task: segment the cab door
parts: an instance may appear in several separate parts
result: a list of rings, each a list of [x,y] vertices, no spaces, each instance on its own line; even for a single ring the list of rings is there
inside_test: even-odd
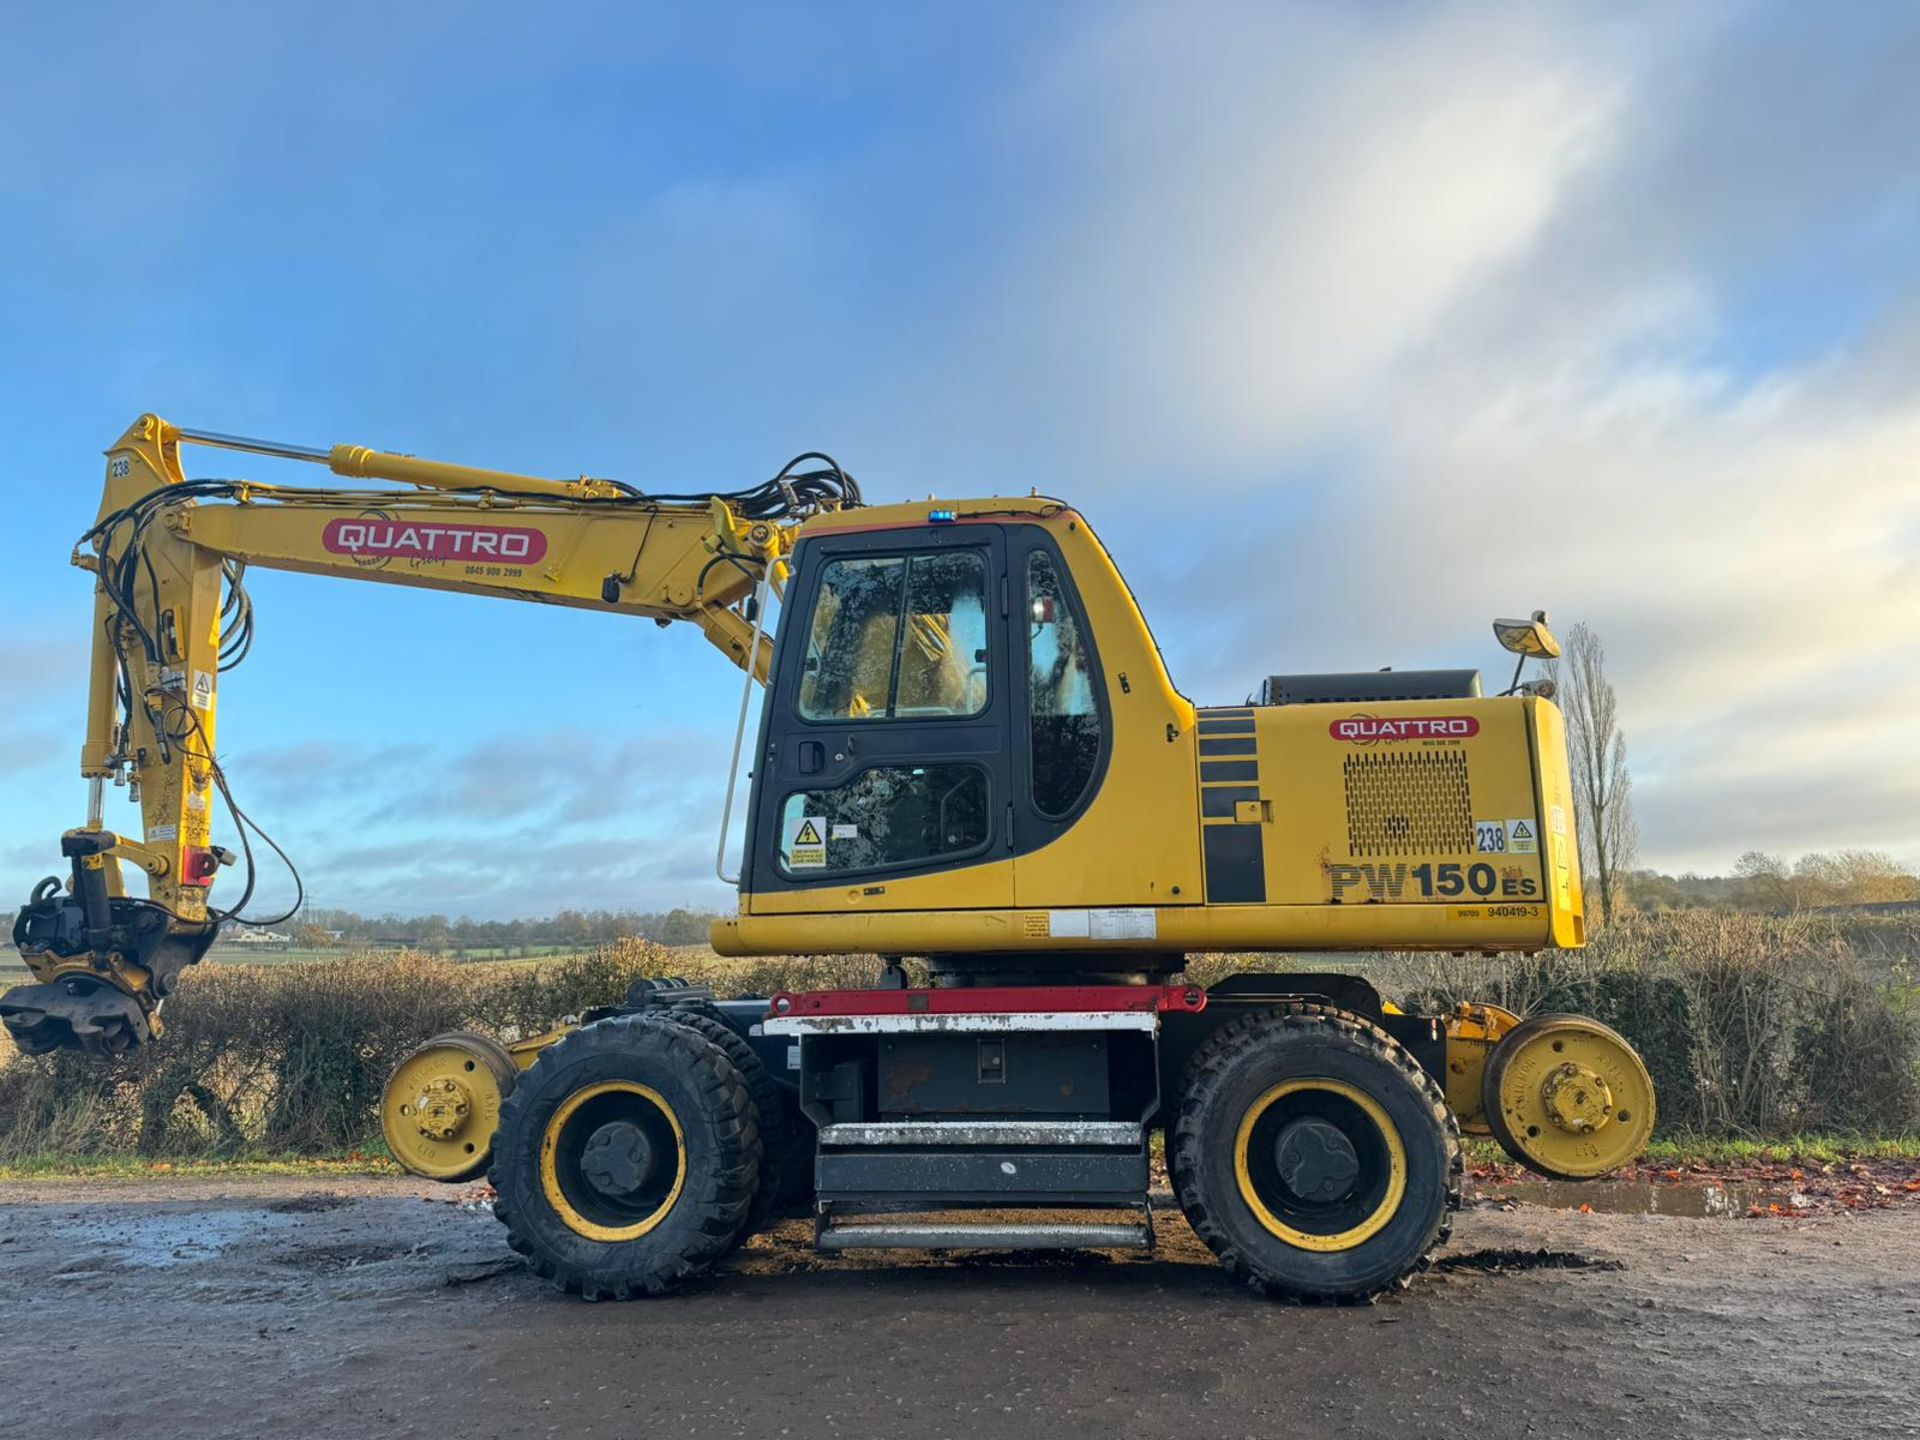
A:
[[[959,523],[813,537],[802,542],[792,606],[782,623],[755,777],[743,901],[754,915],[852,909],[1005,908],[1012,904],[1010,720],[1014,709],[1008,670],[1006,543],[998,524]]]

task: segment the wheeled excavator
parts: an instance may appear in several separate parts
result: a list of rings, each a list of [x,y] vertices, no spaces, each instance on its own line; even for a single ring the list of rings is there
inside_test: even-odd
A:
[[[251,567],[575,606],[696,627],[745,674],[717,853],[739,904],[710,934],[720,956],[874,954],[887,962],[879,985],[738,998],[661,980],[513,1046],[470,1032],[432,1037],[401,1061],[382,1100],[382,1127],[400,1163],[436,1180],[489,1176],[509,1244],[563,1289],[595,1299],[660,1293],[703,1271],[776,1213],[811,1214],[820,1249],[1137,1248],[1154,1244],[1153,1145],[1161,1136],[1177,1205],[1229,1272],[1262,1292],[1295,1299],[1358,1300],[1407,1283],[1443,1241],[1461,1196],[1463,1132],[1488,1134],[1534,1171],[1569,1180],[1601,1175],[1640,1154],[1656,1118],[1649,1073],[1625,1039],[1592,1019],[1465,1005],[1448,1014],[1407,1014],[1359,975],[1271,963],[1203,988],[1185,978],[1187,956],[1210,952],[1533,952],[1586,939],[1565,736],[1548,681],[1521,682],[1527,659],[1558,654],[1544,614],[1494,625],[1517,666],[1509,689],[1486,695],[1477,670],[1268,675],[1244,704],[1197,706],[1177,689],[1128,585],[1079,509],[1046,496],[871,505],[837,462],[812,452],[744,491],[662,495],[604,478],[545,479],[348,446],[313,449],[178,427],[146,414],[108,449],[101,509],[73,555],[96,579],[90,694],[81,760],[89,818],[60,839],[69,874],[38,885],[13,933],[34,979],[0,997],[0,1017],[26,1053],[74,1046],[109,1059],[159,1038],[167,996],[251,898],[259,829],[237,805],[216,748],[220,680],[252,643]],[[187,476],[190,445],[315,464],[339,479],[311,488]],[[109,783],[138,798],[138,836],[106,828]],[[752,776],[738,852],[727,837],[743,757]],[[214,809],[224,807],[239,853],[214,841]]]

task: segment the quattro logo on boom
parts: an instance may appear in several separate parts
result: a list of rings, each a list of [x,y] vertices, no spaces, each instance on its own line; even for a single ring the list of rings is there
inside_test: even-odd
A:
[[[528,527],[439,523],[431,524],[408,523],[377,516],[329,521],[323,533],[323,545],[328,551],[349,555],[364,562],[398,559],[421,561],[469,560],[518,565],[534,564],[544,556],[548,543],[543,531]]]

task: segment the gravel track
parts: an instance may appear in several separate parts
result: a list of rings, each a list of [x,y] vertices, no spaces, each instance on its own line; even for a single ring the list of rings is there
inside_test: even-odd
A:
[[[1090,1437],[1476,1436],[1920,1436],[1920,1207],[1758,1220],[1469,1207],[1435,1270],[1405,1295],[1362,1309],[1300,1309],[1270,1304],[1232,1285],[1176,1217],[1163,1219],[1157,1257],[831,1258],[813,1255],[801,1223],[755,1239],[717,1276],[663,1301],[595,1306],[557,1296],[510,1257],[481,1192],[381,1179],[263,1179],[0,1183],[0,1331],[10,1352],[0,1428],[4,1437],[377,1437],[594,1436]]]

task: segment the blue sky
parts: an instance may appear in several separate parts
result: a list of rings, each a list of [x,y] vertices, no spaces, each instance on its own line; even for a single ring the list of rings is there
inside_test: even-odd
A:
[[[1920,91],[1920,12],[1898,3],[1849,5],[1836,23],[1800,6],[1575,7],[1402,5],[394,6],[42,7],[15,20],[16,76],[0,96],[0,424],[5,428],[0,733],[0,891],[25,893],[84,803],[76,768],[88,582],[65,558],[93,511],[102,449],[138,414],[315,445],[349,441],[542,474],[605,473],[668,490],[751,484],[801,448],[831,449],[876,497],[1046,488],[1080,502],[1119,556],[1190,694],[1238,701],[1267,671],[1462,662],[1497,667],[1485,621],[1541,605],[1602,632],[1620,684],[1647,861],[1722,870],[1744,849],[1877,848],[1920,864]],[[257,573],[260,643],[223,687],[222,748],[239,797],[296,856],[323,904],[487,914],[723,900],[709,870],[737,678],[694,636],[572,612]],[[299,481],[311,472],[196,451],[197,472]]]

